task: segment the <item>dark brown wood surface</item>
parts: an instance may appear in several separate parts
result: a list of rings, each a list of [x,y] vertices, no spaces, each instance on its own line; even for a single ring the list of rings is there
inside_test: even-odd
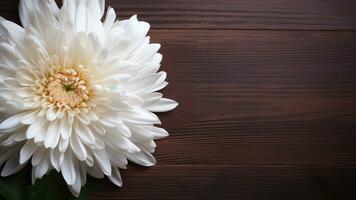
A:
[[[173,28],[196,29],[294,29],[325,30],[355,30],[356,22],[355,14],[356,12],[356,2],[353,0],[107,0],[107,5],[116,9],[120,19],[128,18],[134,14],[138,14],[141,18],[150,22],[154,28]],[[1,3],[0,10],[1,15],[6,18],[16,18],[17,10],[18,0],[0,0]],[[58,3],[62,0],[56,0]]]
[[[148,169],[131,165],[128,170],[123,170],[124,186],[120,190],[105,180],[93,196],[92,200],[141,199],[239,199],[244,200],[267,199],[271,200],[308,199],[334,200],[343,199],[352,200],[356,198],[356,1],[352,0],[171,0],[111,0],[107,3],[116,9],[121,20],[137,12],[141,19],[149,21],[152,25],[152,41],[161,43],[164,56],[162,69],[168,72],[169,87],[164,90],[165,95],[179,101],[180,106],[172,112],[160,115],[164,126],[172,134],[169,138],[159,141],[156,156],[159,165]],[[17,1],[0,0],[0,15],[17,22]]]

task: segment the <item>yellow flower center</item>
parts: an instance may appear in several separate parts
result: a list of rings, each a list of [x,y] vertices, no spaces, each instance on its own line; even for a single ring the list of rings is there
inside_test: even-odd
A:
[[[83,106],[87,106],[85,102],[89,99],[89,95],[90,91],[87,86],[85,79],[73,68],[68,68],[60,71],[54,74],[49,76],[47,80],[47,86],[45,90],[48,102],[60,108],[74,108]]]

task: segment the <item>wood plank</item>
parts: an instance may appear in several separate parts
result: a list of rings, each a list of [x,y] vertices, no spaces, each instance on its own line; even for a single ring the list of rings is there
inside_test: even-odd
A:
[[[356,33],[350,30],[356,30],[356,2],[352,0],[337,1],[333,0],[268,0],[264,1],[208,0],[203,1],[191,0],[107,0],[117,11],[121,20],[137,13],[142,20],[149,21],[153,26],[152,40],[163,44],[162,52],[165,56],[162,69],[167,71],[171,84],[163,93],[181,103],[178,109],[170,113],[160,114],[163,124],[171,133],[171,137],[158,142],[158,150],[155,155],[159,165],[148,169],[134,166],[123,171],[124,189],[118,189],[108,182],[101,183],[92,198],[101,200],[126,199],[271,199],[356,199],[356,151],[355,147],[356,139]],[[17,9],[18,0],[10,1],[0,0],[0,16],[18,22]],[[349,30],[343,31],[273,31],[275,29],[282,30]],[[235,31],[238,29],[263,29],[263,31]]]
[[[343,0],[342,2],[335,0],[323,1],[325,0],[301,0],[297,1],[293,0],[251,0],[247,1],[225,0],[206,0],[202,2],[195,0],[167,0],[163,1],[153,0],[107,0],[107,4],[115,8],[121,19],[127,18],[134,14],[139,14],[140,18],[151,23],[153,28],[182,28],[205,29],[277,29],[340,30],[355,30],[356,26],[356,1],[352,0]],[[2,16],[9,19],[18,21],[17,7],[19,0],[9,1],[2,0],[0,3],[0,12]]]
[[[355,30],[356,26],[356,2],[352,0],[343,0],[342,2],[335,0],[324,1],[322,0],[256,0],[240,1],[234,0],[206,0],[202,1],[192,0],[167,0],[163,1],[153,0],[108,0],[109,3],[118,10],[118,14],[127,18],[136,12],[141,18],[150,22],[154,28],[164,28],[225,29],[289,29],[328,30],[342,29],[343,30]]]
[[[93,199],[103,200],[126,199],[199,199],[233,199],[246,200],[250,199],[259,200],[281,200],[336,199],[356,199],[356,194],[355,185],[356,173],[355,168],[315,168],[311,167],[307,168],[283,167],[254,167],[232,166],[158,166],[146,170],[140,169],[130,169],[122,172],[124,180],[124,185],[121,189],[114,186],[108,182],[98,185],[97,192],[93,195]]]
[[[356,165],[356,150],[354,146],[356,142],[356,32],[265,31],[215,31],[181,30],[156,30],[152,32],[152,40],[163,44],[162,52],[165,56],[162,69],[168,72],[168,79],[171,83],[164,92],[167,96],[177,100],[181,105],[173,112],[160,115],[164,125],[170,132],[172,136],[159,142],[157,156],[159,164],[235,164],[258,165],[262,164],[295,165]]]

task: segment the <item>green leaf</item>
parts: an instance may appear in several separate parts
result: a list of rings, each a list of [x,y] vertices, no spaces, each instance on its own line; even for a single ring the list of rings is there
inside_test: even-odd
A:
[[[30,200],[88,200],[90,197],[91,192],[94,190],[94,185],[95,181],[88,181],[88,183],[82,188],[80,196],[77,198],[72,195],[67,186],[67,185],[60,174],[53,171],[40,180],[36,181],[35,185],[31,190],[31,196]]]
[[[0,200],[2,195],[5,200],[89,200],[90,194],[94,191],[97,180],[90,178],[89,177],[88,182],[82,189],[80,196],[77,198],[72,195],[67,186],[67,185],[60,174],[54,171],[46,175],[41,179],[36,181],[35,185],[33,187],[29,179],[30,175],[30,170],[22,170],[21,172],[12,176],[8,178],[0,178]]]
[[[27,190],[26,190],[28,182],[26,170],[22,170],[21,172],[9,177],[5,178],[0,178],[0,192],[1,196],[7,200],[22,200],[26,199],[27,194]]]

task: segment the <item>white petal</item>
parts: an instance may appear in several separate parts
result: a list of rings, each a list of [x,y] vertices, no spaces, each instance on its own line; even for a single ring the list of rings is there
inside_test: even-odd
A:
[[[72,185],[74,184],[76,179],[76,175],[73,160],[73,156],[71,152],[69,151],[67,151],[64,158],[62,163],[61,168],[62,175],[68,185]]]
[[[71,124],[67,118],[64,118],[63,120],[62,118],[60,130],[61,134],[61,137],[66,140],[71,136],[73,129],[72,122]]]
[[[62,153],[66,152],[67,148],[69,144],[69,139],[61,139],[59,144],[59,148],[58,146],[60,152]]]
[[[87,158],[85,161],[85,164],[89,167],[93,167],[95,163],[94,160],[94,159],[91,153],[89,152],[88,151]]]
[[[12,45],[8,43],[0,43],[0,64],[2,64],[8,67],[9,70],[14,71],[18,68],[18,61],[21,59],[16,52],[16,51]]]
[[[120,187],[122,187],[122,180],[119,170],[120,169],[114,168],[112,170],[112,175],[107,177],[109,178],[109,180],[116,185]]]
[[[60,170],[60,160],[61,154],[59,150],[59,148],[55,148],[57,149],[51,149],[50,152],[50,160],[53,167],[53,168],[57,170],[58,173]]]
[[[99,33],[104,32],[104,30],[102,26],[101,19],[105,11],[105,0],[91,0],[81,1],[63,0],[63,6],[61,10],[62,12],[59,20],[64,22],[69,20],[70,23],[75,24],[76,28],[75,27],[76,32],[87,31],[86,29],[87,27],[92,32]],[[91,26],[88,27],[87,24]]]
[[[29,139],[37,138],[35,139],[35,143],[43,140],[46,133],[47,133],[47,129],[48,127],[46,119],[43,117],[41,117],[37,119],[33,124],[29,126],[26,133],[26,137]]]
[[[75,135],[70,138],[70,144],[72,149],[74,153],[80,161],[82,161],[86,160],[87,156],[87,152],[84,146],[80,140],[79,140],[77,135]]]
[[[104,149],[105,148],[105,144],[101,139],[97,138],[96,137],[95,141],[96,142],[91,145],[90,146],[91,149]]]
[[[26,132],[27,128],[25,127],[23,127],[17,130],[9,136],[6,140],[2,141],[1,145],[2,144],[4,146],[10,146],[14,144],[15,143],[26,140]],[[4,136],[5,135],[0,135],[0,136]]]
[[[162,128],[160,128],[153,126],[132,126],[131,128],[134,136],[136,137],[140,137],[152,139],[160,139],[168,136],[169,135],[167,131]]]
[[[48,3],[49,5],[48,6],[50,10],[53,14],[53,15],[57,17],[59,14],[59,9],[55,1],[53,0],[49,0]]]
[[[163,82],[154,86],[150,89],[144,92],[146,93],[155,92],[161,90],[167,86],[168,84],[168,82],[164,81]]]
[[[16,145],[9,149],[7,148],[0,148],[0,165],[1,165],[10,158],[13,157],[15,157],[18,152],[19,150],[20,152],[21,145]]]
[[[123,124],[119,127],[118,128],[118,129],[120,132],[121,133],[126,137],[130,138],[132,134],[131,135],[131,130],[128,128],[130,127],[128,127],[124,124]]]
[[[70,185],[68,186],[71,192],[75,197],[79,197],[81,189],[81,177],[79,176],[77,177],[76,178],[76,179],[73,185]]]
[[[99,119],[97,115],[93,110],[89,110],[86,114],[89,119],[91,122],[92,124],[94,121],[98,121]]]
[[[156,53],[153,57],[152,60],[144,64],[143,65],[142,70],[140,70],[140,73],[144,74],[145,73],[157,73],[161,65],[160,63],[161,63],[163,57],[160,53]]]
[[[17,43],[21,43],[25,35],[25,33],[24,29],[20,26],[12,22],[5,20],[4,18],[0,17],[0,36],[11,39],[12,42],[16,44]]]
[[[47,133],[45,137],[44,146],[47,148],[51,148],[53,149],[58,145],[60,137],[60,120],[56,120],[56,121],[50,123]]]
[[[81,166],[78,160],[74,160],[73,163],[74,161],[74,166],[76,177],[75,181],[73,185],[69,185],[69,188],[73,195],[77,197],[79,196],[82,184],[82,179]]]
[[[152,126],[148,126],[146,127],[142,127],[147,134],[152,134],[154,137],[154,139],[160,139],[168,136],[169,135],[167,131],[165,129],[157,127]]]
[[[58,15],[58,8],[54,1],[52,0],[44,2],[45,1],[33,0],[21,0],[19,6],[19,13],[21,22],[24,27],[27,27],[31,25],[37,28],[38,29],[45,28],[41,26],[48,26],[49,23],[55,21],[55,16]],[[48,24],[42,24],[44,23],[48,23]]]
[[[178,103],[176,101],[164,98],[162,98],[155,104],[144,108],[152,112],[166,112],[172,110],[178,106]]]
[[[111,8],[108,8],[106,15],[106,17],[104,23],[104,27],[107,32],[110,30],[116,19],[116,14],[113,8],[109,7]]]
[[[74,127],[76,132],[81,140],[86,144],[93,144],[95,142],[95,138],[92,132],[89,127],[85,125],[81,125],[77,123],[76,123]]]
[[[33,5],[34,4],[30,3],[34,1],[22,0],[21,0],[19,6],[19,11],[20,19],[22,23],[23,26],[28,26],[26,25],[30,24],[30,15],[32,8],[33,10]]]
[[[33,154],[37,148],[37,145],[31,141],[30,140],[25,143],[25,144],[22,148],[20,152],[20,161],[19,159],[20,164],[23,164],[28,161]]]
[[[88,167],[87,170],[88,174],[93,177],[98,179],[103,178],[104,178],[104,175],[102,171],[96,162],[95,165],[92,167]]]
[[[24,112],[19,114],[14,115],[7,119],[3,121],[0,125],[0,132],[5,132],[9,130],[17,129],[21,124],[21,122],[24,116],[25,116],[29,113],[28,112]]]
[[[30,125],[34,123],[37,118],[38,113],[40,112],[37,111],[33,111],[35,112],[32,112],[27,115],[23,117],[22,122],[23,124]]]
[[[77,117],[80,123],[87,125],[89,125],[91,123],[90,120],[85,114],[81,113],[77,115]]]
[[[151,166],[155,165],[156,161],[154,157],[148,152],[144,150],[140,151],[142,152],[138,152],[133,154],[127,154],[128,159],[133,162],[140,165],[148,167]]]
[[[98,163],[98,164],[105,175],[110,176],[111,174],[111,166],[109,157],[105,149],[101,149],[103,150],[95,150],[93,151],[93,155],[94,155]]]
[[[104,135],[106,132],[106,130],[101,124],[97,123],[92,123],[91,126],[95,131],[101,135]]]
[[[53,108],[49,108],[47,111],[47,114],[46,114],[48,122],[49,121],[54,121],[58,116],[57,111],[52,107]]]
[[[157,53],[161,46],[160,44],[149,44],[150,40],[150,37],[146,37],[144,42],[140,45],[142,46],[136,50],[135,55],[130,59],[133,59],[141,63],[145,63],[149,62],[154,59],[154,55]]]
[[[24,166],[19,163],[19,157],[18,155],[10,158],[6,163],[2,170],[1,175],[1,176],[6,177],[16,173],[21,170]]]
[[[97,2],[99,6],[93,6],[93,9],[101,8],[98,10],[100,10],[99,12],[100,14],[98,15],[100,19],[102,18],[105,12],[105,0],[97,0],[99,1],[95,1]]]
[[[38,165],[45,155],[47,151],[45,148],[36,148],[38,149],[34,152],[31,162],[33,166],[34,166]]]
[[[161,123],[157,116],[154,114],[147,111],[143,109],[138,109],[132,109],[120,112],[123,114],[121,114],[125,121],[127,121],[131,123],[144,124],[159,124]]]
[[[118,167],[124,169],[126,169],[126,167],[128,163],[127,157],[123,154],[121,153],[123,152],[117,152],[121,150],[115,150],[111,148],[107,148],[108,152],[110,152],[109,155],[112,166],[117,168]]]
[[[144,107],[151,106],[149,105],[154,105],[156,103],[161,99],[163,95],[160,93],[156,92],[152,92],[142,96],[142,97],[144,100]]]
[[[45,155],[44,155],[42,159],[38,164],[39,165],[35,166],[35,179],[39,179],[43,177],[48,171],[50,166],[50,161],[49,154],[48,150]]]
[[[86,32],[87,30],[88,23],[87,20],[87,11],[85,5],[82,3],[77,3],[77,8],[74,23],[75,32],[79,33],[80,32]]]
[[[136,95],[126,95],[124,99],[124,103],[125,102],[129,105],[135,107],[140,107],[144,104],[144,100],[138,96]]]
[[[14,75],[14,71],[12,71],[12,70],[8,68],[9,67],[3,64],[0,64],[0,79],[1,77],[0,81],[1,80],[0,82],[3,82],[5,79]]]
[[[156,143],[152,140],[146,140],[143,138],[132,138],[132,140],[135,144],[136,145],[141,149],[145,150],[151,153],[154,153],[155,152],[155,148],[157,147]]]
[[[117,147],[121,149],[130,153],[135,153],[141,151],[132,141],[124,137],[123,136],[120,140],[116,140],[115,145],[116,143]]]
[[[116,133],[117,132],[113,132],[105,135],[105,142],[113,147],[117,149],[117,148],[121,150],[123,152],[133,153],[138,152],[140,151],[139,147],[138,147],[129,139],[121,135]]]
[[[156,74],[151,74],[147,76],[134,79],[131,80],[127,88],[126,89],[131,92],[137,94],[141,94],[139,93],[146,94],[152,91],[152,88],[154,88],[164,82],[167,76],[168,75],[164,72],[160,72]]]
[[[99,121],[102,125],[109,127],[115,127],[120,126],[123,122],[122,118],[121,118],[120,114],[114,111],[108,111],[100,116]]]

